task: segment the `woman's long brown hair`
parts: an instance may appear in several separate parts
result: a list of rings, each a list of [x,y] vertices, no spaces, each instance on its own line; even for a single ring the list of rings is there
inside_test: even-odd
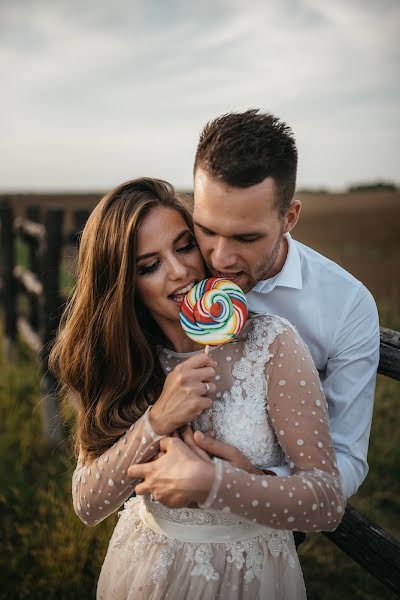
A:
[[[190,211],[176,195],[174,188],[165,181],[146,178],[140,178],[120,185],[105,196],[93,210],[83,231],[79,253],[76,285],[62,317],[59,333],[50,355],[50,367],[70,394],[78,397],[78,410],[75,433],[75,450],[81,450],[84,461],[89,462],[109,448],[145,411],[161,392],[164,378],[157,356],[156,345],[163,341],[161,332],[136,294],[136,247],[138,230],[145,217],[154,207],[161,206],[177,210],[192,231],[192,221]]]

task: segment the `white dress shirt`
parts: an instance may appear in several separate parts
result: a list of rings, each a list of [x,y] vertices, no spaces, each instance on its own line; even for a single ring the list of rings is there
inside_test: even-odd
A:
[[[343,492],[346,499],[356,493],[368,472],[367,455],[372,416],[377,367],[379,360],[379,346],[380,340],[377,308],[373,297],[363,284],[338,265],[310,248],[294,240],[287,233],[288,253],[283,269],[273,278],[260,281],[247,295],[250,310],[257,313],[271,313],[285,317],[296,327],[309,349],[318,370],[328,405],[331,434],[343,487]],[[280,476],[289,472],[287,467],[272,468]]]

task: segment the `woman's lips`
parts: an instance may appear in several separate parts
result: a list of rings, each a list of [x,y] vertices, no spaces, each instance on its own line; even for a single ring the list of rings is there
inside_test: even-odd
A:
[[[192,281],[192,282],[176,291],[168,296],[168,298],[178,304],[181,304],[185,296],[190,290],[195,285],[196,281]]]

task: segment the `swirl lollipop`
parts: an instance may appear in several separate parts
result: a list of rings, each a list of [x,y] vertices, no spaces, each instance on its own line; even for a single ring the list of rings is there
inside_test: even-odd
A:
[[[246,322],[248,313],[246,297],[241,288],[228,279],[214,277],[206,279],[196,284],[186,295],[181,305],[180,314],[180,322],[185,332],[190,338],[198,343],[208,346],[220,345],[231,341],[242,329]]]

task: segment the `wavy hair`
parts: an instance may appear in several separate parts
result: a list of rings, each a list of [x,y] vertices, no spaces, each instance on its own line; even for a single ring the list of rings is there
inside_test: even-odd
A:
[[[78,398],[78,408],[74,439],[76,452],[81,451],[85,463],[99,456],[115,442],[138,419],[160,394],[165,379],[157,356],[156,347],[158,343],[166,343],[162,333],[136,294],[136,249],[138,230],[145,217],[154,207],[161,206],[177,210],[192,231],[193,227],[189,209],[177,196],[173,186],[163,180],[140,178],[122,184],[111,191],[94,208],[83,231],[79,251],[76,286],[63,314],[58,335],[50,355],[50,368],[58,378],[70,396]]]

